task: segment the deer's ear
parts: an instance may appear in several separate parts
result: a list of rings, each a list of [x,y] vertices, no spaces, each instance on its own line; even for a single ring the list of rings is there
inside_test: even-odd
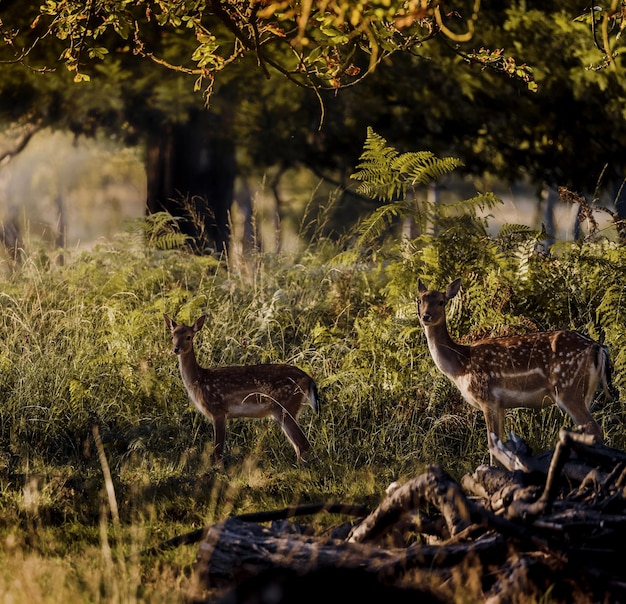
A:
[[[198,332],[203,326],[205,322],[207,316],[203,315],[196,320],[196,321],[193,326],[193,328],[194,332]]]
[[[446,290],[446,298],[451,299],[455,297],[459,291],[462,282],[462,278],[458,278],[449,285]]]
[[[168,315],[164,313],[163,316],[166,324],[168,328],[172,331],[176,328],[177,325],[176,322],[171,319]]]
[[[427,289],[421,280],[422,279],[418,279],[418,292],[421,293],[426,292],[427,290]]]

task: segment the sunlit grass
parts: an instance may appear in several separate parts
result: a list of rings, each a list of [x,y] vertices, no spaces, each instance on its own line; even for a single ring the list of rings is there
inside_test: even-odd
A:
[[[239,514],[315,502],[378,505],[390,483],[417,476],[429,464],[438,463],[457,479],[489,460],[484,420],[435,369],[414,311],[414,286],[434,250],[396,251],[349,264],[341,254],[347,242],[322,240],[290,255],[255,254],[245,267],[175,249],[166,251],[146,247],[136,231],[87,252],[66,255],[63,266],[39,250],[6,273],[0,287],[0,598],[9,603],[62,601],[137,602],[183,601],[191,590],[196,547],[188,546],[154,557],[141,556],[141,552],[167,539]],[[201,365],[290,362],[314,375],[323,398],[319,417],[307,406],[299,420],[313,447],[308,463],[298,466],[293,449],[278,426],[267,420],[232,420],[228,426],[224,468],[212,465],[212,424],[192,407],[182,384],[162,312],[188,323],[205,313],[208,322],[197,338],[197,355]],[[555,407],[536,413],[524,410],[507,412],[505,431],[516,431],[536,452],[553,448],[560,427],[570,421]],[[612,446],[624,445],[623,406],[618,401],[595,409]],[[566,291],[566,304],[551,300],[550,318],[562,307],[561,323],[580,321]],[[612,313],[607,337],[618,339],[625,330],[620,313]],[[487,320],[460,307],[466,331]],[[548,288],[554,264],[546,263],[533,286]],[[620,255],[607,270],[619,280]],[[337,520],[323,515],[310,521],[321,525]],[[581,316],[593,316],[593,304],[586,302]],[[520,314],[533,306],[526,299],[520,302]],[[618,356],[617,386],[624,383]],[[489,308],[488,291],[481,307]]]
[[[3,536],[0,557],[0,600],[7,603],[26,604],[53,602],[164,602],[183,601],[186,591],[190,589],[189,574],[196,553],[189,547],[164,554],[158,563],[142,560],[141,551],[146,545],[146,536],[140,525],[135,524],[116,534],[106,535],[110,528],[103,523],[99,530],[99,543],[92,544],[94,536],[83,528],[70,525],[57,530],[43,529],[40,534],[21,542],[22,537],[12,533]]]

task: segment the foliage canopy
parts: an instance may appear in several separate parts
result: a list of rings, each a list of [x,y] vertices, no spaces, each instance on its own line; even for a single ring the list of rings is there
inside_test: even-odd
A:
[[[40,8],[30,27],[32,33],[14,31],[5,26],[3,30],[5,41],[13,50],[15,59],[35,69],[47,69],[28,58],[32,48],[48,36],[55,36],[62,44],[61,57],[77,82],[89,80],[88,65],[95,60],[102,60],[114,50],[123,49],[167,67],[196,77],[195,88],[210,94],[216,74],[247,54],[253,54],[259,68],[266,74],[272,68],[299,85],[334,89],[356,83],[388,57],[399,51],[414,52],[436,37],[453,46],[470,42],[480,15],[480,0],[465,1],[451,10],[440,0],[376,0],[367,3],[360,0],[278,1],[207,0],[199,2],[160,1],[84,2],[47,0]],[[501,71],[527,82],[531,89],[535,88],[531,69],[497,50],[457,51],[466,62]],[[180,35],[193,41],[183,62],[175,63],[158,50],[155,39],[161,36]],[[614,10],[602,18],[617,18]]]
[[[212,122],[227,125],[238,142],[239,171],[244,174],[277,166],[278,173],[303,164],[331,181],[345,184],[368,126],[406,150],[419,146],[441,156],[452,154],[462,159],[467,173],[492,174],[509,181],[527,177],[536,184],[564,185],[579,191],[593,191],[598,185],[610,187],[623,179],[626,93],[624,70],[623,2],[608,0],[595,3],[591,11],[584,1],[490,3],[468,0],[451,7],[437,0],[360,2],[356,0],[304,2],[170,1],[80,2],[73,0],[32,4],[6,0],[0,18],[4,44],[0,46],[0,112],[4,122],[18,121],[69,129],[78,134],[92,134],[101,127],[130,143],[144,142],[149,133],[192,122],[202,110],[202,94],[193,94],[193,81],[211,102]],[[83,84],[70,85],[76,76]]]

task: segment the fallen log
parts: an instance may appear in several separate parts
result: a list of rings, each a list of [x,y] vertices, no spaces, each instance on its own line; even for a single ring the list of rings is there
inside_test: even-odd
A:
[[[549,598],[551,602],[626,601],[626,568],[622,562],[626,549],[626,454],[594,442],[574,430],[563,430],[554,452],[533,457],[521,439],[513,438],[506,444],[499,444],[498,459],[505,467],[481,466],[457,482],[438,466],[431,466],[422,474],[391,490],[375,510],[361,513],[349,527],[329,533],[318,534],[310,527],[278,520],[279,514],[233,517],[203,530],[194,573],[198,585],[216,597],[232,598],[266,581],[274,596],[272,603],[284,603],[299,579],[307,582],[307,597],[333,601],[331,592],[324,592],[323,581],[310,581],[313,576],[341,576],[355,590],[368,584],[370,592],[388,589],[394,600],[419,593],[423,601],[450,601],[457,595],[496,602]],[[346,511],[350,506],[321,503],[317,508],[309,507],[308,512],[333,509]]]
[[[258,522],[273,522],[301,516],[317,514],[323,512],[351,516],[364,517],[370,512],[366,506],[319,503],[314,504],[306,504],[275,510],[249,513],[237,516],[241,521]],[[145,556],[153,556],[165,551],[177,548],[182,545],[191,545],[199,542],[206,538],[209,528],[205,527],[183,534],[176,536],[142,552]],[[332,532],[340,534],[346,532],[342,527],[335,527]]]
[[[425,566],[430,568],[456,566],[469,555],[485,556],[485,562],[492,563],[506,551],[506,541],[497,535],[487,535],[478,540],[449,544],[446,548],[422,544],[414,544],[406,548],[383,548],[373,545],[333,539],[322,539],[289,533],[234,518],[230,518],[211,527],[199,548],[196,570],[200,583],[207,587],[222,587],[235,584],[266,571],[279,569],[293,571],[302,575],[328,568],[343,569],[359,569],[384,581],[394,580],[413,568]]]

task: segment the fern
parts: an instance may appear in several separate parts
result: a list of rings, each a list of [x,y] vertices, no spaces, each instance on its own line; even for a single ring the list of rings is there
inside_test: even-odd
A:
[[[460,160],[453,158],[437,158],[430,152],[416,152],[400,153],[394,148],[389,146],[384,138],[369,128],[358,168],[351,178],[360,182],[356,192],[384,203],[362,222],[358,231],[357,247],[365,245],[385,232],[394,221],[410,217],[422,230],[428,222],[434,219],[436,212],[435,206],[427,200],[420,200],[417,194],[418,187],[425,187],[441,178],[463,164]],[[491,207],[495,202],[495,196],[482,195],[473,200],[468,201],[469,206]],[[461,211],[467,212],[467,205]]]
[[[362,221],[359,231],[359,236],[357,240],[357,247],[361,247],[369,241],[378,237],[391,225],[394,219],[402,218],[408,215],[413,211],[410,205],[404,202],[398,202],[381,206],[378,208]]]
[[[453,204],[449,204],[452,208],[460,209],[466,214],[469,210],[474,218],[477,215],[475,210],[490,210],[503,203],[500,197],[498,197],[494,192],[485,192],[477,194],[473,197]]]
[[[437,158],[430,152],[411,152],[400,154],[395,148],[387,146],[387,141],[369,127],[363,151],[356,172],[352,175],[353,179],[362,182],[356,190],[365,196],[387,202],[397,201],[405,199],[409,190],[418,186],[426,186],[463,165],[461,161],[455,158]]]
[[[526,238],[536,232],[530,227],[526,225],[518,224],[513,224],[505,223],[501,228],[498,237],[502,239],[516,239],[520,237]]]
[[[187,245],[192,239],[181,232],[178,223],[178,219],[167,212],[158,212],[148,215],[140,224],[148,246],[158,249],[165,250],[179,249]]]
[[[455,158],[438,158],[430,152],[411,152],[400,155],[392,164],[392,169],[399,175],[405,177],[408,185],[412,187],[419,186],[425,186],[432,182],[436,181],[457,168],[463,166],[462,162]]]
[[[357,191],[369,197],[376,198],[380,197],[376,192],[377,188],[383,183],[388,183],[388,188],[390,185],[393,192],[396,188],[395,181],[390,179],[390,167],[399,154],[395,149],[387,146],[387,141],[382,137],[374,132],[372,128],[368,127],[366,139],[364,145],[364,150],[360,158],[362,162],[357,166],[358,170],[351,177],[362,182]],[[393,199],[394,194],[388,197],[388,192],[382,197]]]

